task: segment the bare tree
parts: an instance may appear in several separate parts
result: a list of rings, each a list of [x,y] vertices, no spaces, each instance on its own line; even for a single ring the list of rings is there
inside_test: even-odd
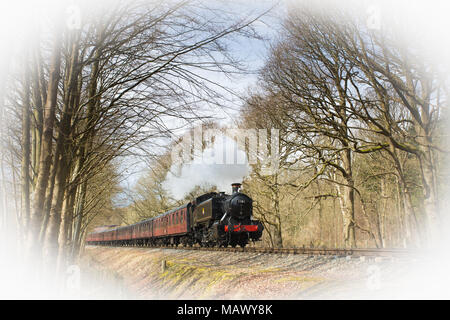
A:
[[[391,41],[391,34],[369,32],[361,20],[351,13],[338,9],[327,13],[310,8],[300,7],[293,10],[283,23],[283,36],[273,47],[261,74],[261,86],[266,95],[276,98],[271,107],[280,109],[276,111],[267,108],[263,111],[272,115],[278,125],[285,130],[284,137],[298,152],[294,157],[305,160],[318,167],[316,178],[334,183],[341,202],[346,244],[354,247],[356,243],[355,236],[357,229],[370,235],[378,245],[383,246],[381,219],[376,223],[370,219],[366,206],[367,202],[355,181],[354,164],[370,154],[379,153],[387,155],[397,178],[401,208],[404,213],[403,223],[407,242],[418,242],[417,238],[413,240],[411,234],[420,231],[417,210],[413,203],[413,191],[417,182],[410,179],[409,154],[417,158],[422,179],[424,211],[430,226],[435,225],[438,206],[436,184],[436,154],[440,148],[433,141],[433,136],[444,100],[443,95],[446,91],[435,70],[421,60],[417,52],[410,48],[403,47]],[[356,221],[356,201],[362,213],[362,221]],[[363,220],[369,224],[369,228],[363,226]],[[439,234],[433,230],[429,229],[431,235]]]
[[[21,119],[22,127],[10,122],[13,137],[21,137],[12,144],[11,152],[22,164],[23,224],[28,226],[28,252],[46,258],[50,271],[57,261],[63,267],[66,257],[75,257],[89,224],[95,215],[92,211],[99,208],[98,203],[108,191],[108,182],[104,175],[115,160],[131,156],[148,156],[161,151],[156,149],[162,138],[171,138],[173,129],[184,126],[189,122],[207,117],[204,111],[208,106],[219,106],[230,90],[209,78],[212,73],[229,75],[245,71],[240,62],[229,53],[227,46],[231,36],[258,37],[251,25],[263,14],[236,16],[225,11],[218,6],[205,4],[200,1],[177,1],[157,4],[139,0],[124,4],[114,1],[100,16],[89,6],[80,6],[83,19],[79,28],[69,28],[62,25],[63,13],[50,28],[50,32],[39,32],[18,82],[11,82],[11,93],[9,97],[11,117]],[[96,201],[93,186],[94,182],[100,192]]]

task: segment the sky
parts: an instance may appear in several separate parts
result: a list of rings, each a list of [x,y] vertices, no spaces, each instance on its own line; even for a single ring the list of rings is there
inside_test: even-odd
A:
[[[210,79],[231,89],[240,95],[245,95],[249,88],[254,87],[257,81],[257,72],[263,65],[271,44],[277,39],[280,26],[280,20],[293,6],[303,3],[322,6],[323,10],[327,10],[328,4],[337,2],[341,5],[360,10],[362,16],[372,17],[379,21],[381,28],[390,28],[401,23],[405,26],[400,30],[404,37],[403,41],[421,43],[426,58],[440,62],[447,61],[450,54],[450,38],[447,33],[450,28],[448,16],[449,11],[449,2],[436,0],[424,1],[399,0],[395,1],[380,0],[374,1],[344,1],[270,0],[249,1],[243,0],[213,0],[204,2],[230,12],[240,14],[262,12],[276,4],[276,9],[255,24],[256,28],[268,41],[262,41],[254,39],[234,38],[229,43],[231,53],[241,59],[248,68],[249,74],[236,76],[231,79],[217,73],[207,75]],[[2,48],[0,52],[1,74],[10,67],[9,59],[12,55],[23,52],[31,40],[27,22],[37,18],[45,20],[44,12],[54,10],[54,4],[62,1],[50,0],[33,1],[29,0],[0,1],[0,33]],[[214,108],[208,111],[215,115],[219,124],[223,126],[234,127],[241,102],[236,98],[232,101],[225,101],[223,106]],[[123,183],[124,188],[131,188],[137,180],[146,170],[147,162],[137,158],[129,158],[124,161],[121,170],[124,174]],[[65,1],[68,9],[79,1]],[[178,131],[178,135],[182,135],[186,129]],[[210,177],[214,177],[213,169]]]
[[[445,1],[386,1],[382,0],[374,1],[338,1],[339,5],[346,6],[353,10],[358,10],[363,18],[367,19],[368,24],[375,24],[376,28],[384,29],[395,28],[407,46],[408,42],[421,45],[425,59],[442,62],[447,60],[450,55],[450,38],[447,34],[450,26],[447,16],[449,11],[449,4]],[[235,91],[238,95],[245,96],[249,89],[256,87],[258,78],[257,72],[264,64],[272,43],[278,39],[281,19],[292,7],[303,3],[321,7],[322,10],[328,10],[329,4],[338,2],[333,0],[319,1],[277,1],[265,0],[256,2],[240,1],[211,2],[225,7],[231,12],[261,12],[278,2],[276,9],[255,24],[256,29],[262,34],[266,41],[238,37],[229,42],[229,47],[232,54],[240,58],[248,67],[249,74],[235,76],[231,79],[216,73],[207,74],[209,78]],[[215,165],[196,165],[183,167],[178,177],[169,175],[165,185],[178,199],[183,197],[183,192],[189,192],[189,183],[193,187],[198,183],[204,183],[204,180],[216,181],[220,184],[224,181],[230,182],[226,178],[226,173],[235,180],[243,179],[249,172],[248,168],[230,165],[224,167]],[[226,127],[235,127],[242,101],[233,97],[232,101],[224,101],[224,105],[220,107],[214,107],[208,111],[214,114],[219,125]],[[124,187],[131,188],[138,179],[147,169],[147,164],[137,159],[129,159],[129,163],[134,162],[132,167],[125,162],[129,176],[124,179]],[[195,178],[195,172],[203,172],[202,179]],[[187,129],[177,131],[178,136],[183,135]]]
[[[227,43],[230,52],[234,57],[238,57],[246,68],[247,73],[231,75],[231,78],[222,74],[211,72],[205,75],[209,79],[226,87],[233,91],[236,96],[222,92],[227,98],[221,106],[204,106],[204,112],[215,116],[215,120],[220,126],[234,128],[236,124],[242,102],[238,97],[247,95],[248,90],[256,85],[259,69],[263,67],[270,47],[271,39],[275,39],[279,26],[279,19],[284,9],[282,2],[268,14],[254,24],[256,30],[267,41],[242,37],[243,36],[233,37]],[[196,165],[183,167],[181,176],[176,177],[169,175],[166,185],[168,190],[175,198],[180,199],[190,190],[188,180],[192,189],[196,184],[206,183],[205,179],[211,181],[221,181],[216,184],[225,191],[229,192],[227,185],[232,182],[239,182],[250,172],[248,166],[226,164],[228,165]],[[263,12],[274,6],[277,1],[269,0],[263,0],[255,3],[244,1],[218,1],[218,6],[226,6],[227,11],[239,13],[251,13],[255,15]],[[139,158],[131,157],[123,162],[123,170],[128,176],[122,181],[122,187],[131,190],[137,181],[148,169],[148,163]],[[129,199],[123,195],[119,195],[117,203],[124,205],[128,204]],[[189,126],[174,132],[181,137],[190,127]],[[194,179],[195,173],[200,171],[204,173],[203,179]],[[236,150],[237,146],[232,139],[225,144]],[[220,145],[213,148],[223,147]],[[195,123],[192,127],[199,124]]]

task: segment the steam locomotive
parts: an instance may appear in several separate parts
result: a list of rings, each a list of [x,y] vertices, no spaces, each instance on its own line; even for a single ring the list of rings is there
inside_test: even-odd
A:
[[[240,191],[241,183],[233,183],[232,188],[232,194],[228,195],[223,192],[218,193],[213,192],[202,195],[182,206],[152,218],[127,226],[99,229],[87,235],[85,243],[96,245],[113,245],[132,246],[177,245],[191,246],[198,244],[205,247],[220,246],[245,247],[249,241],[260,241],[264,228],[260,221],[252,219],[253,203],[252,199]]]

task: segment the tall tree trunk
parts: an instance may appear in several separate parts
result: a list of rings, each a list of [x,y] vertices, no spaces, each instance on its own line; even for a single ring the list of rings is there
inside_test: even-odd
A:
[[[319,236],[319,240],[322,245],[324,243],[323,238],[323,210],[322,199],[320,196],[318,199],[318,218]],[[316,189],[315,191],[316,195],[320,195],[320,187],[318,179],[317,178],[314,184]],[[314,169],[314,176],[317,175],[318,172],[316,166]]]
[[[30,106],[30,86],[29,75],[27,71],[25,75],[23,98],[22,115],[22,139],[21,144],[22,148],[21,171],[22,207],[21,213],[21,217],[23,230],[26,230],[30,216],[30,154],[31,150],[30,141],[30,132],[31,124],[30,126],[31,119],[30,115],[31,111]]]
[[[30,248],[29,253],[32,255],[37,253],[38,239],[43,217],[43,209],[46,191],[48,183],[52,158],[52,146],[53,132],[58,90],[58,85],[60,77],[61,51],[61,38],[60,31],[58,29],[52,52],[47,93],[47,99],[45,104],[44,113],[43,126],[42,145],[40,155],[40,167],[37,179],[36,188],[34,193],[33,206],[30,218],[30,230],[28,242]]]
[[[44,245],[44,255],[49,261],[51,265],[56,264],[56,259],[58,252],[58,236],[60,228],[62,208],[64,197],[66,190],[67,182],[70,171],[71,160],[69,157],[69,147],[71,143],[71,121],[74,108],[74,102],[77,101],[74,97],[78,95],[75,91],[78,89],[77,83],[79,67],[78,66],[78,40],[76,35],[72,42],[70,61],[66,74],[66,91],[64,97],[64,104],[60,122],[58,128],[58,136],[56,146],[53,169],[55,174],[54,193],[53,193],[48,225],[45,236]]]
[[[421,169],[423,186],[424,202],[424,209],[426,214],[427,232],[427,238],[430,245],[436,244],[440,237],[439,220],[439,210],[437,193],[435,171],[435,160],[433,157],[433,153],[431,149],[431,139],[425,131],[418,128],[419,136],[418,140],[420,144],[421,154],[419,158]]]
[[[384,248],[386,245],[385,241],[386,242],[385,238],[386,234],[386,214],[388,206],[388,196],[386,192],[386,181],[384,177],[381,177],[380,185],[381,193],[381,200],[382,206],[381,210],[377,210],[378,212],[376,213],[377,219],[378,236],[381,248]]]
[[[56,176],[56,171],[59,164],[60,151],[57,147],[57,153],[56,151],[53,157],[53,162],[51,168],[46,194],[44,202],[43,213],[43,217],[39,237],[39,243],[43,245],[44,241],[45,235],[47,231],[48,224],[50,217],[50,213],[53,196]]]
[[[72,261],[68,260],[67,251],[68,242],[70,238],[70,230],[73,220],[73,208],[75,200],[76,188],[70,188],[66,194],[62,210],[61,221],[58,240],[59,247],[58,254],[58,260],[57,262],[58,270],[62,270],[66,263],[70,263]]]
[[[415,109],[419,115],[413,118],[414,126],[417,136],[416,141],[418,144],[419,152],[415,154],[419,159],[423,185],[424,205],[427,227],[427,235],[429,244],[435,244],[440,237],[439,220],[439,210],[435,171],[435,161],[432,149],[433,142],[432,131],[433,129],[431,124],[433,115],[430,109],[430,97],[432,88],[432,84],[430,80],[424,77],[420,78],[420,84],[421,92],[416,92],[417,90],[413,80],[413,77],[405,62],[405,74],[407,87],[410,94],[420,96],[422,101],[419,105],[416,101],[409,96],[406,99],[410,107]]]
[[[280,208],[280,204],[279,193],[280,191],[278,185],[278,174],[275,174],[275,183],[273,187],[273,199],[274,213],[275,221],[273,233],[273,246],[276,248],[282,248],[283,246],[282,233],[282,226]]]
[[[98,48],[96,48],[95,61],[92,67],[88,89],[88,95],[87,114],[85,124],[85,131],[81,138],[81,145],[78,151],[77,161],[74,172],[75,182],[78,186],[75,203],[75,207],[72,243],[69,259],[73,260],[79,255],[80,243],[82,234],[81,230],[86,196],[87,185],[89,177],[85,174],[82,173],[82,169],[87,159],[88,152],[91,150],[95,133],[94,121],[96,116],[96,108],[100,100],[100,96],[97,92],[97,85],[100,68],[100,58],[102,54],[101,44],[104,36],[103,31],[99,35],[100,43]]]
[[[76,258],[79,252],[80,247],[81,235],[81,231],[83,216],[84,207],[85,203],[87,186],[87,181],[83,181],[79,187],[77,196],[76,207],[74,216],[76,220],[75,221],[73,237],[72,241],[71,256],[72,260]]]
[[[67,155],[62,155],[61,163],[58,167],[56,180],[55,181],[55,189],[52,203],[47,231],[45,235],[44,246],[44,255],[49,266],[56,266],[58,251],[58,242],[61,220],[61,216],[64,194],[66,187],[69,170]]]
[[[42,97],[46,96],[45,91],[45,87],[41,86],[46,82],[41,80],[43,77],[41,69],[42,68],[39,56],[38,50],[37,49],[33,58],[33,92],[32,97],[34,108],[34,119],[32,129],[32,151],[31,166],[33,169],[32,184],[34,189],[36,185],[36,182],[39,170],[39,164],[41,148],[42,137],[43,123],[43,109],[42,107],[45,102]]]
[[[346,247],[355,248],[356,246],[355,223],[355,216],[354,193],[354,184],[352,172],[351,153],[351,149],[345,149],[343,153],[342,161],[345,172],[344,179],[346,185],[339,188],[341,193],[343,214],[343,222],[344,242]]]

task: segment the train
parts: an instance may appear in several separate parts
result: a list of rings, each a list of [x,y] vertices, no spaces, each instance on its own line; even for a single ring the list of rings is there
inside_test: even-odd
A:
[[[86,245],[134,246],[191,246],[198,245],[204,247],[225,247],[229,246],[234,247],[238,246],[245,247],[250,241],[255,242],[261,240],[264,228],[261,221],[253,219],[253,200],[248,196],[240,191],[241,183],[232,183],[232,194],[210,192],[195,198],[187,204],[153,217],[131,225],[108,228],[97,228],[86,236]]]

